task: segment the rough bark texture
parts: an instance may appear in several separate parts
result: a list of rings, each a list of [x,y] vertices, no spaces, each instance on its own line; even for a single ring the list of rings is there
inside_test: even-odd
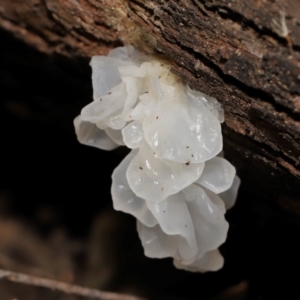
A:
[[[58,138],[62,128],[72,127],[72,119],[91,96],[88,61],[92,55],[106,54],[112,47],[131,43],[144,51],[167,57],[173,62],[173,71],[192,87],[218,99],[225,109],[224,140],[226,156],[233,162],[242,180],[242,189],[235,209],[227,214],[230,225],[229,237],[222,250],[228,263],[220,273],[205,277],[189,276],[182,283],[183,293],[198,286],[198,279],[209,283],[207,290],[216,283],[217,289],[227,280],[246,278],[260,286],[254,300],[268,288],[276,297],[266,299],[277,299],[277,288],[284,280],[289,290],[294,276],[281,276],[290,272],[292,265],[295,269],[300,268],[299,252],[300,248],[295,238],[300,230],[300,34],[300,0],[231,0],[17,0],[0,0],[0,27],[46,55],[42,55],[6,37],[0,32],[1,40],[14,46],[0,46],[0,55],[4,62],[0,69],[1,84],[7,85],[4,107],[15,115],[22,115],[24,122],[13,120],[14,132],[19,132],[19,128],[25,128],[18,141],[6,131],[4,136],[14,149],[18,149],[20,141],[25,145],[32,143],[34,147],[27,149],[28,163],[17,153],[5,169],[10,170],[12,165],[17,169],[25,163],[19,182],[23,182],[26,175],[26,169],[31,167],[30,161],[37,155],[36,125],[29,122],[30,126],[25,124],[30,116],[36,115],[35,120],[56,124],[56,132],[45,131],[44,135],[53,135],[51,142],[45,142],[45,148],[50,149],[50,154],[63,151],[58,146],[56,152],[51,148]],[[22,107],[23,94],[32,99],[31,112]],[[111,154],[105,153],[102,159],[111,161],[111,170],[117,163]],[[65,145],[63,163],[75,146],[71,143],[68,149]],[[21,189],[17,186],[20,196],[30,182],[28,177]],[[43,180],[37,174],[34,180],[45,189]],[[3,114],[0,119],[3,129],[8,118]],[[161,273],[161,286],[170,273]],[[92,165],[98,154],[91,155],[88,165]],[[175,296],[180,286],[169,286]],[[62,202],[54,194],[48,200]],[[11,181],[16,180],[16,173],[12,170]],[[33,132],[29,141],[25,130]],[[24,209],[28,205],[24,202],[17,205]],[[68,136],[69,141],[76,142],[74,136]],[[157,288],[157,280],[151,276],[153,283]],[[91,199],[88,203],[93,209],[94,203]],[[109,174],[108,178],[104,185],[109,187]],[[20,102],[11,100],[15,95]],[[6,157],[12,152],[7,148]],[[75,168],[70,161],[68,168]],[[67,185],[61,178],[61,186]],[[59,143],[66,137],[61,135]],[[51,163],[45,167],[51,170]],[[284,293],[282,299],[287,297]]]
[[[206,0],[143,0],[104,0],[100,1],[92,0],[15,0],[5,1],[0,2],[0,26],[42,51],[48,53],[59,53],[71,58],[75,56],[91,57],[96,54],[105,54],[109,49],[118,45],[132,43],[146,51],[164,55],[172,60],[175,73],[179,74],[184,82],[197,89],[217,98],[223,105],[226,113],[225,132],[225,147],[228,152],[229,158],[239,165],[246,166],[242,175],[244,181],[260,187],[267,199],[275,200],[284,208],[300,214],[300,203],[298,197],[300,193],[300,51],[300,5],[298,0],[265,1],[261,0],[244,1]]]

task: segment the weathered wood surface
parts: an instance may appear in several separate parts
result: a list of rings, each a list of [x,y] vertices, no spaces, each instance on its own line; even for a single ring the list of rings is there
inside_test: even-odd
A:
[[[229,159],[235,163],[243,180],[244,188],[254,191],[262,197],[275,202],[288,211],[300,216],[300,4],[299,0],[253,0],[249,1],[235,0],[97,0],[0,0],[0,26],[45,53],[59,53],[71,58],[77,56],[89,57],[96,54],[105,54],[109,49],[118,45],[132,43],[144,51],[165,55],[172,60],[174,72],[180,75],[183,81],[192,87],[217,98],[224,105],[226,119],[224,127],[225,139],[225,146]]]

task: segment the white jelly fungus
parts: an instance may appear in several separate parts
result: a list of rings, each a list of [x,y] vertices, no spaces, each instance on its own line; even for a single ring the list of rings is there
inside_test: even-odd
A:
[[[121,145],[125,145],[132,150],[113,172],[111,190],[114,208],[132,215],[137,218],[137,228],[146,256],[156,258],[173,257],[175,266],[181,269],[202,272],[219,270],[223,265],[223,258],[217,248],[226,240],[228,224],[224,217],[225,211],[234,205],[240,181],[235,174],[235,168],[225,159],[219,156],[223,146],[220,122],[224,122],[224,112],[216,99],[183,85],[177,76],[170,72],[171,65],[154,57],[143,55],[131,46],[115,48],[106,56],[95,56],[91,59],[93,92],[94,101],[83,108],[80,115],[74,120],[75,130],[80,143],[106,150],[111,150]]]

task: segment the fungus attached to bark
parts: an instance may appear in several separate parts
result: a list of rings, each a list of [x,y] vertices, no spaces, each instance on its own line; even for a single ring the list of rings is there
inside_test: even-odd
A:
[[[192,271],[215,271],[223,266],[223,258],[217,248],[226,240],[228,224],[224,216],[227,209],[234,205],[240,181],[235,174],[235,168],[225,159],[217,155],[221,152],[223,146],[221,128],[224,117],[223,110],[217,100],[183,85],[177,76],[170,72],[171,66],[153,57],[144,55],[130,46],[113,49],[107,56],[96,56],[91,59],[94,101],[83,108],[80,115],[74,121],[77,137],[81,143],[106,150],[111,150],[121,145],[125,145],[132,150],[115,170],[112,176],[113,181],[111,190],[114,208],[131,214],[137,218],[137,229],[147,256],[156,258],[173,257],[176,268]]]

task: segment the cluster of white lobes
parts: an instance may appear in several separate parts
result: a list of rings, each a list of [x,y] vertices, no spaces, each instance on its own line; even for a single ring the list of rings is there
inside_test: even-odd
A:
[[[80,115],[74,121],[76,132],[79,142],[102,149],[111,150],[121,145],[125,145],[132,150],[114,171],[112,177],[113,182],[111,190],[114,208],[135,216],[137,220],[137,228],[146,256],[154,258],[173,257],[175,266],[181,269],[204,272],[219,270],[223,265],[223,258],[218,249],[227,237],[228,224],[224,217],[226,210],[234,204],[240,181],[235,174],[235,168],[225,159],[219,156],[223,146],[220,122],[223,122],[223,111],[217,100],[183,85],[177,76],[170,72],[170,65],[153,57],[143,55],[131,46],[115,48],[106,56],[95,56],[91,59],[93,92],[94,101],[83,108]]]

